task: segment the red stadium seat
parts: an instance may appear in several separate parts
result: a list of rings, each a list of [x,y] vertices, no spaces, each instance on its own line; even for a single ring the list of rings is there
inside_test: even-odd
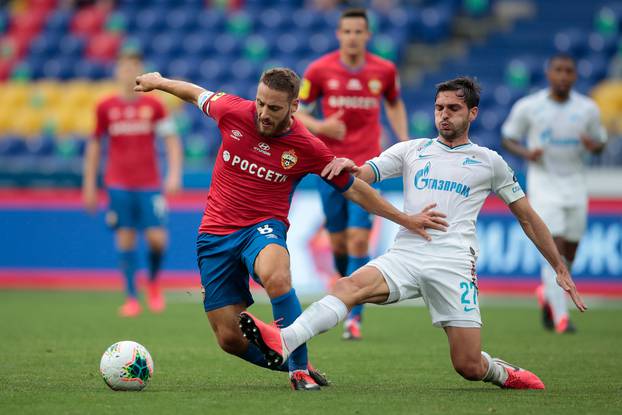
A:
[[[4,81],[8,79],[11,73],[12,68],[15,62],[14,60],[2,59],[0,59],[0,81]]]
[[[106,20],[107,16],[106,10],[99,7],[89,7],[81,10],[76,13],[71,23],[71,31],[75,34],[79,35],[90,36],[96,33],[100,32]]]
[[[119,34],[115,33],[102,32],[95,35],[91,38],[87,47],[86,56],[91,59],[102,60],[111,60],[115,59],[122,39]]]

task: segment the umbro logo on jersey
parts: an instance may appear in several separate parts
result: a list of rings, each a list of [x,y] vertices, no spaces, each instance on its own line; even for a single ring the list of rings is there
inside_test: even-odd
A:
[[[346,89],[351,90],[362,90],[363,88],[362,84],[361,83],[358,79],[354,78],[353,78],[349,80],[346,86]]]
[[[238,130],[232,130],[230,136],[232,138],[238,141],[243,137],[243,134]]]
[[[466,158],[463,162],[463,166],[471,165],[475,165],[483,163],[482,162],[478,160],[471,158]]]

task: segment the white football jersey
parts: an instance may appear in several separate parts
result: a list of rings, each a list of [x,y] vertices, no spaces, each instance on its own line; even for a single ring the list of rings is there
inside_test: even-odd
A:
[[[529,162],[527,176],[527,188],[530,198],[541,202],[565,206],[584,205],[587,201],[587,191],[583,173],[584,167],[583,159],[587,153],[580,139],[581,135],[586,134],[593,139],[604,142],[608,139],[605,130],[601,123],[599,110],[593,100],[588,97],[573,91],[566,102],[560,104],[549,97],[549,91],[545,89],[523,98],[516,102],[502,128],[502,134],[504,138],[520,140],[526,137],[528,149],[543,148],[543,157],[537,162]]]
[[[425,138],[412,140],[395,144],[377,157],[367,162],[374,172],[376,181],[402,176],[404,192],[404,212],[411,214],[420,213],[428,204],[437,204],[435,209],[447,215],[448,229],[444,232],[427,229],[432,238],[430,242],[400,226],[394,245],[416,252],[469,253],[477,255],[479,251],[476,236],[476,222],[478,214],[487,196],[494,191],[507,205],[525,196],[512,170],[498,153],[470,142],[466,144],[451,148],[436,139]]]

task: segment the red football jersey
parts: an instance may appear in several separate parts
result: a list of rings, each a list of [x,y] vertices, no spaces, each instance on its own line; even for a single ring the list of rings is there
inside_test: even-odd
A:
[[[109,136],[109,144],[107,162],[105,173],[105,183],[107,187],[119,188],[133,190],[156,189],[160,187],[160,180],[155,143],[155,134],[156,124],[166,116],[165,108],[154,96],[140,94],[133,100],[125,100],[119,96],[114,96],[103,99],[96,107],[96,126],[94,134],[95,139],[100,140],[105,136]]]
[[[338,157],[348,157],[360,165],[381,153],[380,141],[381,129],[380,117],[383,98],[390,102],[397,100],[400,94],[398,73],[394,64],[371,53],[366,54],[364,64],[358,70],[353,70],[342,63],[339,52],[336,51],[325,55],[311,63],[304,75],[300,92],[300,99],[303,104],[309,104],[321,98],[321,108],[324,118],[343,109],[345,114],[340,118],[346,124],[346,134],[344,140],[340,141],[326,137],[319,136]]]
[[[288,215],[292,196],[296,186],[304,176],[310,173],[319,174],[334,157],[333,153],[317,138],[308,131],[301,122],[295,120],[291,128],[286,134],[276,137],[262,137],[257,131],[255,122],[256,116],[255,102],[221,92],[213,95],[203,103],[201,110],[216,121],[220,130],[222,141],[213,170],[211,186],[199,231],[212,234],[225,235],[268,219],[276,218],[289,226]],[[343,173],[328,182],[340,191],[346,191],[355,179],[349,174]]]

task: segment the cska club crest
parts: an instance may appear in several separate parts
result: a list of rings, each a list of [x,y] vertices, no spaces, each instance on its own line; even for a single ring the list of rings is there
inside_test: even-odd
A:
[[[298,158],[294,150],[288,150],[284,152],[283,152],[281,156],[281,164],[283,168],[287,170],[291,168],[297,163],[298,159]]]
[[[377,79],[373,79],[369,80],[368,85],[370,92],[375,95],[379,95],[381,93],[382,87],[382,82]]]

